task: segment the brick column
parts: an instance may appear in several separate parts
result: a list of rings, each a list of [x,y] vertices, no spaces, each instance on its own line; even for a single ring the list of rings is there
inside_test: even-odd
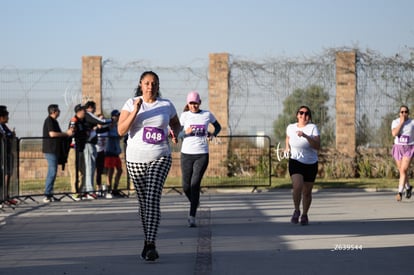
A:
[[[229,85],[229,54],[225,53],[221,53],[217,54],[209,54],[209,80],[208,84],[209,92],[209,109],[216,117],[222,126],[221,135],[228,135],[228,115]]]
[[[209,96],[209,109],[215,116],[222,128],[219,135],[225,136],[229,135],[229,74],[230,76],[229,67],[229,54],[225,53],[216,53],[212,54],[209,54],[209,78],[208,82]],[[212,176],[227,176],[227,168],[223,166],[220,162],[227,159],[228,153],[229,139],[223,137],[222,144],[214,145],[210,145],[210,160],[218,160],[215,162],[210,162],[209,167],[205,174]]]
[[[340,152],[350,157],[356,157],[356,128],[355,124],[356,120],[356,52],[337,52],[336,55],[336,149]]]
[[[84,104],[87,101],[91,100],[96,102],[96,114],[103,112],[102,111],[102,56],[82,56],[82,99]]]

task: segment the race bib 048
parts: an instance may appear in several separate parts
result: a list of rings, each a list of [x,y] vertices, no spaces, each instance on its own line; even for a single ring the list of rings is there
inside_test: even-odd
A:
[[[157,144],[160,143],[165,140],[165,134],[163,130],[155,127],[144,127],[143,136],[143,141],[147,143],[153,144]]]

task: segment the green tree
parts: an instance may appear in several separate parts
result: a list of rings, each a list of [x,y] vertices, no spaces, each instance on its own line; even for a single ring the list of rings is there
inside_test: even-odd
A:
[[[369,119],[367,115],[363,114],[361,119],[358,121],[356,129],[356,141],[357,145],[365,145],[371,143],[373,140],[372,127],[370,127]]]
[[[276,142],[280,142],[284,146],[285,133],[287,125],[296,121],[296,111],[300,106],[305,105],[311,109],[312,113],[312,119],[313,123],[317,124],[321,134],[322,145],[326,145],[332,142],[334,130],[333,127],[327,127],[324,130],[324,125],[329,125],[328,107],[325,105],[329,99],[329,94],[323,91],[322,87],[316,85],[312,85],[304,89],[297,89],[293,91],[293,93],[286,98],[283,103],[283,113],[279,114],[278,118],[274,121],[273,125]]]
[[[392,147],[392,146],[394,139],[391,133],[391,125],[393,120],[397,118],[395,113],[388,113],[383,116],[382,121],[380,127],[377,132],[376,136],[376,140],[382,148],[383,147]]]

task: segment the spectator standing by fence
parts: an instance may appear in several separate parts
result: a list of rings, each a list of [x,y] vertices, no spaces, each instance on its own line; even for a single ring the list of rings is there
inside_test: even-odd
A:
[[[66,158],[66,145],[68,141],[68,137],[73,136],[73,129],[69,128],[66,132],[62,132],[57,119],[60,114],[60,110],[58,104],[50,104],[48,107],[48,115],[44,122],[43,127],[43,131],[42,150],[44,154],[48,164],[48,170],[45,182],[45,190],[44,194],[45,196],[43,200],[46,203],[51,202],[53,198],[53,193],[54,185],[57,173],[57,169],[61,158]],[[67,161],[65,160],[63,164]]]
[[[308,217],[308,213],[312,200],[312,191],[318,168],[318,151],[320,148],[320,136],[319,131],[316,125],[312,123],[312,117],[311,110],[306,106],[301,106],[296,113],[297,122],[287,126],[286,133],[286,143],[285,148],[289,153],[289,173],[292,181],[293,189],[292,195],[295,209],[290,221],[295,224],[299,223],[299,216],[301,225],[307,225],[309,222]],[[302,215],[301,217],[300,204],[302,200]]]
[[[187,96],[187,103],[185,110],[180,116],[180,120],[183,130],[179,137],[183,138],[181,153],[181,161],[182,183],[183,190],[190,203],[190,207],[188,219],[188,223],[189,227],[196,227],[196,213],[199,205],[201,182],[204,174],[208,166],[209,160],[209,153],[208,140],[218,135],[221,129],[221,126],[212,113],[208,111],[200,109],[201,101],[198,92],[192,91]],[[208,130],[209,123],[214,126],[214,132],[209,134]]]
[[[392,121],[391,130],[392,128],[392,135],[394,138],[394,144],[392,148],[392,155],[396,162],[397,167],[399,172],[399,179],[398,192],[396,196],[396,201],[401,201],[403,196],[404,188],[406,191],[406,198],[410,198],[412,194],[412,187],[409,183],[408,174],[408,169],[410,165],[412,159],[414,155],[414,121],[409,118],[409,109],[406,105],[402,105],[399,110],[399,118]]]
[[[85,186],[88,199],[89,198],[98,198],[94,193],[94,181],[96,166],[97,151],[95,146],[97,142],[96,126],[99,124],[107,126],[112,121],[109,119],[100,119],[94,114],[96,110],[96,103],[93,101],[88,101],[85,105],[86,112],[85,117],[85,125],[89,133],[89,137],[85,146],[84,154],[85,162]]]
[[[0,156],[5,163],[3,163],[4,171],[4,175],[1,175],[1,179],[4,186],[4,198],[6,203],[13,205],[17,204],[17,200],[10,197],[10,186],[11,178],[13,173],[14,159],[14,155],[12,151],[13,143],[13,139],[15,139],[15,130],[10,130],[7,124],[9,120],[9,113],[6,105],[0,105],[0,137],[4,147],[0,148],[0,152],[3,156]],[[3,152],[3,148],[5,149]]]
[[[128,133],[127,147],[126,152],[127,171],[135,187],[139,204],[139,213],[141,218],[145,240],[144,247],[141,254],[142,258],[148,261],[154,261],[159,257],[155,243],[160,221],[160,203],[163,187],[172,163],[171,151],[168,139],[168,127],[169,125],[177,138],[180,129],[180,125],[175,108],[171,101],[160,97],[159,92],[159,79],[157,74],[151,71],[146,71],[141,75],[137,90],[137,96],[133,98],[128,99],[122,108],[118,125],[118,133],[122,136]],[[173,141],[177,143],[176,137]]]
[[[120,136],[117,129],[120,112],[117,110],[113,110],[111,113],[112,122],[109,128],[108,134],[107,138],[108,138],[106,145],[105,152],[105,161],[104,165],[107,171],[107,188],[108,192],[106,197],[111,199],[111,193],[115,196],[120,196],[119,186],[120,178],[122,174],[122,163],[119,155],[121,154],[122,150],[120,144]]]
[[[80,194],[84,190],[85,186],[85,169],[84,150],[88,137],[88,133],[84,124],[85,113],[86,113],[84,106],[79,104],[74,107],[75,115],[71,118],[69,128],[72,128],[74,132],[70,146],[68,157],[68,168],[70,176],[72,197],[73,200],[78,201],[82,198]]]

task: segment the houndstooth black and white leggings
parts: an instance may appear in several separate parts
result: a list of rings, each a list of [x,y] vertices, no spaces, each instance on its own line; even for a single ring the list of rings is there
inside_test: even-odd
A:
[[[147,163],[141,163],[127,162],[127,170],[136,190],[139,206],[139,214],[141,219],[146,242],[155,242],[161,217],[160,204],[163,187],[172,163],[172,157],[169,155]]]

